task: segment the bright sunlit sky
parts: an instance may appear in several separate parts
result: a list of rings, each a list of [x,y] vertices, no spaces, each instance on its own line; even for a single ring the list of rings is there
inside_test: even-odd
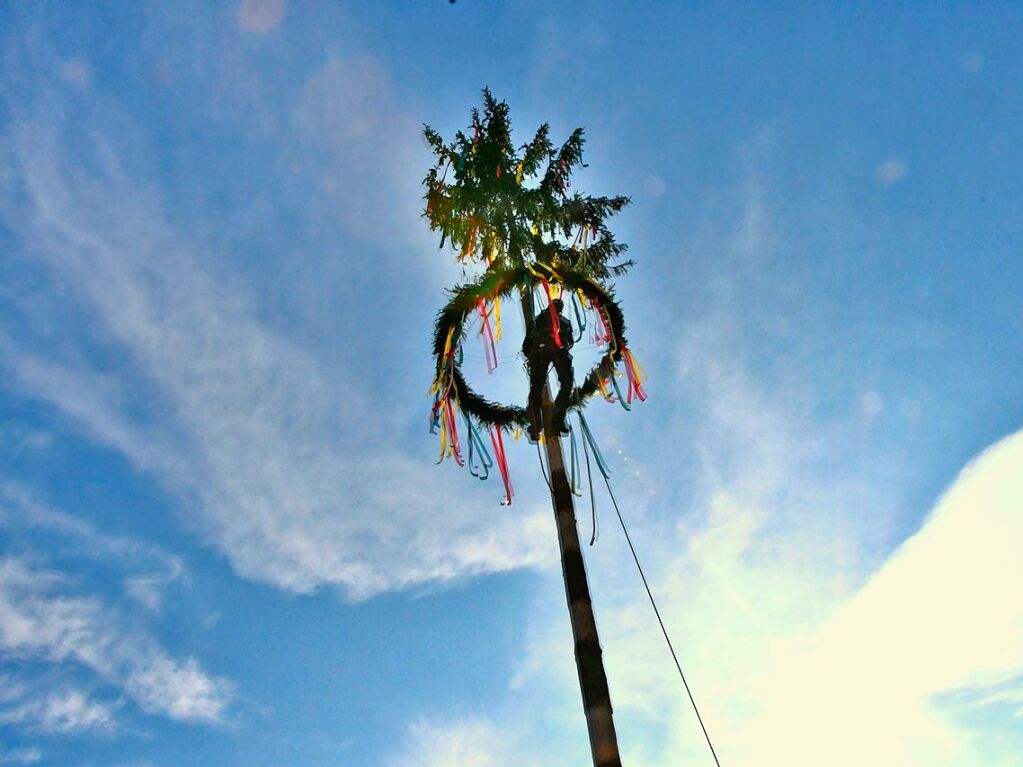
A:
[[[637,265],[615,284],[634,352],[650,374],[649,401],[629,412],[597,400],[587,417],[613,471],[612,481],[723,766],[1023,765],[1023,383],[1023,180],[1023,12],[1017,3],[766,4],[485,0],[0,3],[0,765],[460,767],[579,765],[590,763],[550,504],[534,450],[524,439],[508,444],[515,503],[502,507],[500,480],[478,481],[449,461],[435,465],[439,441],[427,432],[433,317],[464,272],[422,220],[421,181],[433,158],[419,134],[425,122],[449,137],[465,127],[485,85],[509,104],[519,144],[546,120],[556,141],[585,126],[587,167],[573,179],[573,191],[630,195],[633,205],[610,223]],[[597,490],[600,539],[585,553],[626,767],[713,764],[605,495]],[[479,339],[469,334],[465,372],[483,394],[524,403],[520,320],[508,312],[499,370],[488,377]],[[579,499],[581,537],[590,539],[589,507]]]

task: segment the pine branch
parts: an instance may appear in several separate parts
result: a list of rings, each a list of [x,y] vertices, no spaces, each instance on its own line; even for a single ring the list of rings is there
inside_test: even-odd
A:
[[[489,89],[484,89],[482,112],[474,107],[471,113],[471,136],[459,130],[449,145],[430,126],[424,126],[424,135],[437,160],[424,179],[426,209],[424,213],[432,230],[441,232],[441,246],[449,244],[461,261],[494,259],[520,266],[530,259],[552,264],[568,264],[601,279],[624,273],[633,262],[627,261],[608,267],[608,260],[620,256],[627,247],[617,243],[604,222],[631,202],[627,196],[595,197],[574,192],[568,196],[573,170],[583,165],[584,131],[578,127],[556,151],[551,141],[549,124],[541,124],[532,140],[516,150],[512,143],[508,103],[497,100]],[[567,242],[581,237],[584,229],[586,233],[584,252],[569,247]],[[544,167],[543,174],[537,185],[528,184]]]

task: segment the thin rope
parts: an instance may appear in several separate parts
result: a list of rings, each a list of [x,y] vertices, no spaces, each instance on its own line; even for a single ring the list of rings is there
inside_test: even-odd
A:
[[[626,539],[664,637],[700,725],[716,765],[720,767],[720,763],[700,713],[662,619],[626,525],[617,503],[608,478],[605,475],[604,479]]]

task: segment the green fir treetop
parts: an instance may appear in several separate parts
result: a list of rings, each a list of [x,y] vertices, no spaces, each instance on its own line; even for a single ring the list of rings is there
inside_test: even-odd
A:
[[[424,180],[427,218],[432,230],[441,230],[441,247],[450,242],[462,263],[480,261],[489,269],[521,267],[535,261],[557,268],[564,265],[598,279],[621,275],[632,265],[632,261],[611,262],[622,256],[628,246],[617,242],[604,221],[630,203],[629,197],[595,197],[569,191],[573,169],[582,165],[584,131],[578,127],[558,150],[549,139],[549,124],[542,124],[531,141],[516,150],[512,142],[508,105],[495,99],[488,88],[483,90],[483,113],[472,109],[471,136],[459,131],[450,145],[431,127],[424,125],[424,134],[438,159]]]

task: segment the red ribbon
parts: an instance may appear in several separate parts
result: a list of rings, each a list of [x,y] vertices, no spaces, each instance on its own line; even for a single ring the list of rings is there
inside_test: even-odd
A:
[[[645,401],[647,396],[643,388],[636,369],[636,364],[630,350],[626,347],[622,351],[625,361],[625,368],[628,381],[627,402],[631,405],[634,394],[641,401]]]
[[[510,477],[501,431],[499,427],[492,426],[489,428],[496,461],[504,484],[506,497],[504,503],[509,506],[512,501],[513,489],[510,481]]]
[[[595,297],[591,297],[591,304],[595,312],[600,320],[600,324],[593,323],[593,343],[598,344],[612,341],[612,335],[605,313]]]
[[[560,337],[560,325],[559,316],[553,304],[552,296],[550,287],[546,280],[541,280],[543,286],[546,292],[548,303],[548,307],[552,323],[552,331],[553,339],[557,348],[562,348],[563,344]]]
[[[464,466],[461,456],[456,423],[454,408],[450,397],[445,397],[444,401],[443,410],[450,442],[450,446],[453,458],[458,466]]]
[[[495,340],[487,310],[483,299],[479,299],[477,304],[481,319],[480,335],[485,336],[484,343],[484,348],[488,370],[488,373],[493,373],[496,369],[498,365],[498,360],[496,349]]]

